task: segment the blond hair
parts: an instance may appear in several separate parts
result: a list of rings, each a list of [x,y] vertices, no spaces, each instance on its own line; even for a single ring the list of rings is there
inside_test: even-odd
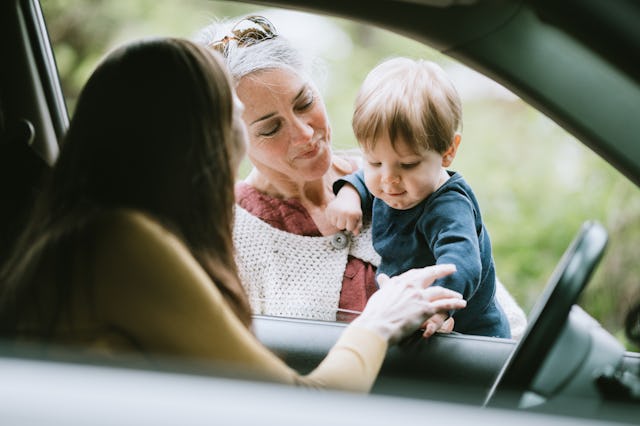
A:
[[[360,145],[367,149],[373,148],[377,139],[387,132],[393,146],[399,137],[416,151],[427,149],[443,153],[449,148],[456,133],[461,130],[462,114],[461,100],[455,87],[442,68],[434,62],[399,57],[386,60],[374,68],[366,77],[356,98],[352,124],[354,133]]]

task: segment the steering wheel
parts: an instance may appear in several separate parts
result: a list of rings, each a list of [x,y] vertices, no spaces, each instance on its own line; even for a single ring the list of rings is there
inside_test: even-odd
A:
[[[511,408],[517,407],[523,393],[529,389],[558,338],[563,328],[572,307],[585,287],[593,271],[602,257],[608,238],[606,230],[597,222],[590,221],[584,223],[576,236],[565,252],[550,278],[545,290],[531,312],[527,329],[495,380],[485,400],[484,406]]]

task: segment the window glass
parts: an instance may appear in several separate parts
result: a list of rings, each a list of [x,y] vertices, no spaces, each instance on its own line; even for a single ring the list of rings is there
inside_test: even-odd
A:
[[[318,78],[333,128],[333,144],[336,149],[351,149],[357,147],[351,129],[351,114],[356,91],[368,71],[385,57],[401,55],[433,60],[441,64],[454,80],[463,100],[463,140],[453,168],[464,175],[476,192],[491,239],[498,276],[527,313],[532,307],[556,264],[583,222],[592,218],[602,222],[610,234],[610,246],[579,304],[623,341],[622,327],[624,316],[638,292],[635,277],[640,275],[634,257],[635,243],[640,237],[640,195],[637,188],[619,173],[555,123],[500,85],[452,59],[424,45],[387,31],[345,20],[276,9],[264,9],[235,3],[197,0],[130,0],[122,3],[105,0],[48,0],[42,4],[53,47],[68,108],[72,116],[78,92],[101,57],[109,50],[125,41],[142,37],[171,35],[191,38],[197,30],[215,19],[258,13],[269,17],[280,32],[323,61]],[[246,160],[241,171],[241,177],[248,173],[250,165]]]

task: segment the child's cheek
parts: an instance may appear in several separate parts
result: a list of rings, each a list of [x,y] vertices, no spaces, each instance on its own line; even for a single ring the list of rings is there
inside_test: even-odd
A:
[[[374,196],[378,196],[378,186],[379,184],[375,170],[370,167],[364,169],[364,176],[365,184],[369,190]]]

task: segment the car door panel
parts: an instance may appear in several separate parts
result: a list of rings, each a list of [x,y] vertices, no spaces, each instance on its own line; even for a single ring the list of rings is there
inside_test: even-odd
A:
[[[425,340],[418,334],[409,337],[398,345],[390,347],[378,378],[374,387],[374,393],[393,394],[402,394],[407,392],[415,396],[417,391],[421,396],[438,399],[440,396],[451,401],[451,395],[443,395],[443,387],[457,389],[453,399],[469,402],[481,402],[493,381],[515,346],[515,340],[453,334],[446,335],[440,334]],[[254,330],[257,337],[266,346],[277,354],[289,365],[302,373],[307,373],[317,366],[340,336],[346,325],[339,323],[260,316],[255,316],[254,321]]]

